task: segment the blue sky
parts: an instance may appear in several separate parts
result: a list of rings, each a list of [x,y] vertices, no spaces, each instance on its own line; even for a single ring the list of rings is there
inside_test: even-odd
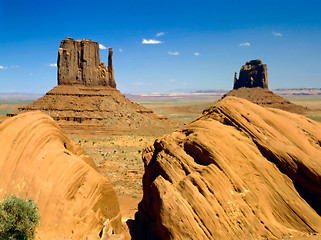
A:
[[[60,41],[66,37],[91,39],[98,42],[107,48],[111,46],[114,50],[114,65],[117,88],[125,93],[179,91],[218,89],[231,89],[233,85],[233,76],[247,60],[260,58],[268,66],[269,89],[284,88],[321,87],[321,0],[291,1],[274,0],[248,1],[214,1],[168,0],[159,1],[145,0],[141,1],[119,0],[64,1],[0,0],[0,92],[45,93],[57,84],[57,70],[55,66]],[[101,49],[100,54],[101,61],[107,62],[107,50]]]

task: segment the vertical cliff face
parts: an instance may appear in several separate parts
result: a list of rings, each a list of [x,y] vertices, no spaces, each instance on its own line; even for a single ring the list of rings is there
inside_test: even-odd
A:
[[[266,64],[262,64],[262,61],[259,59],[255,59],[257,60],[252,60],[243,65],[240,71],[239,78],[240,79],[237,79],[235,74],[234,79],[234,85],[233,89],[237,89],[242,87],[253,88],[255,87],[268,88],[267,69],[267,68]]]
[[[62,39],[58,53],[58,85],[72,85],[76,84],[90,86],[105,86],[116,87],[113,71],[112,62],[112,49],[110,48],[109,50],[108,67],[105,66],[103,62],[100,62],[99,53],[99,43],[91,40],[84,39],[80,40],[75,40],[71,38],[67,38],[63,40]]]

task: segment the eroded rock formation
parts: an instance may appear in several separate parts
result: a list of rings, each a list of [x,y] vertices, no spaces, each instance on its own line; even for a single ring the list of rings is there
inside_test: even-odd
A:
[[[103,86],[60,85],[58,85],[43,96],[27,106],[19,108],[17,112],[8,116],[13,116],[25,112],[38,110],[50,115],[53,119],[57,121],[64,131],[70,132],[79,131],[110,133],[136,132],[138,131],[142,133],[158,131],[165,128],[174,130],[178,125],[169,119],[157,115],[152,111],[138,104],[131,101],[114,88]]]
[[[266,109],[241,98],[227,97],[205,110],[201,116],[183,129],[157,139],[154,144],[143,151],[143,158],[145,169],[143,180],[143,199],[139,206],[134,226],[136,231],[141,228],[143,232],[136,232],[137,239],[148,237],[145,239],[287,239],[315,234],[320,234],[321,224],[320,209],[321,195],[321,124],[304,117],[277,109]]]
[[[241,67],[239,75],[239,79],[238,80],[235,73],[234,80],[234,85],[233,89],[238,89],[244,87],[248,88],[259,87],[264,88],[268,88],[267,68],[266,64],[262,64],[262,62],[260,59],[252,60],[251,60]]]
[[[139,129],[140,132],[152,131],[157,131],[165,128],[167,129],[176,128],[177,124],[170,120],[159,116],[142,106],[129,100],[116,89],[112,59],[113,51],[109,47],[108,67],[99,61],[99,44],[90,40],[74,40],[70,37],[61,42],[58,57],[58,85],[43,96],[27,106],[19,108],[16,112],[7,116],[14,116],[18,114],[30,111],[38,110],[50,115],[53,119],[57,121],[64,131],[85,131],[104,132],[108,131],[109,133],[135,131]]]
[[[222,98],[229,96],[233,96],[243,98],[261,106],[266,107],[277,108],[291,112],[301,114],[305,113],[308,109],[299,105],[293,104],[288,100],[274,93],[268,89],[267,66],[259,59],[255,60],[252,60],[243,65],[240,70],[239,79],[237,79],[237,74],[235,71],[234,80],[234,85],[233,90],[225,94]]]
[[[55,121],[47,115],[40,112],[28,112],[8,119],[0,125],[0,200],[7,194],[13,194],[25,198],[30,197],[38,204],[40,216],[40,226],[37,230],[40,239],[99,239],[99,235],[107,219],[112,230],[116,235],[122,231],[121,220],[118,199],[115,191],[107,179],[98,173],[94,162],[79,145],[74,143],[64,135]]]
[[[69,85],[78,84],[88,86],[109,86],[115,88],[116,86],[114,76],[114,72],[112,62],[112,48],[109,48],[108,67],[105,66],[103,62],[100,62],[99,53],[99,43],[87,39],[75,40],[71,38],[67,38],[63,40],[62,39],[58,53],[58,59],[57,63],[58,69],[58,85],[63,84]]]

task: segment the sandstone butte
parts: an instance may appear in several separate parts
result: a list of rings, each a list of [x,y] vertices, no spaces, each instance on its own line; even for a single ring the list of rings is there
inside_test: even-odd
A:
[[[141,133],[146,131],[155,132],[170,128],[174,130],[178,125],[171,120],[164,117],[158,116],[152,111],[138,104],[131,101],[116,89],[116,85],[114,77],[113,60],[113,51],[109,47],[108,63],[107,67],[100,62],[99,53],[99,43],[91,40],[83,39],[79,40],[75,40],[71,38],[62,39],[58,53],[58,85],[48,92],[42,97],[27,106],[19,108],[15,113],[7,115],[12,116],[25,112],[38,110],[47,114],[57,121],[64,131],[69,131],[73,132],[77,131],[110,133],[117,132],[117,133],[138,131]]]
[[[154,144],[143,151],[145,173],[143,177],[143,198],[139,205],[139,209],[131,226],[134,239],[292,239],[298,239],[312,235],[319,235],[321,231],[321,124],[302,116],[277,109],[261,107],[246,100],[234,97],[227,97],[204,110],[202,115],[184,128],[157,139]]]
[[[269,107],[282,109],[290,112],[302,114],[308,110],[307,108],[291,103],[290,101],[274,93],[270,90],[268,88],[267,65],[262,63],[260,59],[251,60],[241,67],[239,75],[239,79],[237,79],[237,74],[235,71],[234,79],[234,83],[233,90],[224,95],[223,98],[227,96],[233,96],[246,99],[254,103],[264,107]]]
[[[118,199],[115,191],[107,179],[98,173],[94,162],[79,145],[74,143],[65,136],[56,122],[50,117],[40,112],[29,112],[5,120],[0,126],[0,200],[7,194],[14,194],[23,198],[33,198],[38,205],[40,216],[40,226],[37,230],[37,236],[41,239],[98,239],[105,222],[105,235],[113,233],[120,234],[122,230]]]

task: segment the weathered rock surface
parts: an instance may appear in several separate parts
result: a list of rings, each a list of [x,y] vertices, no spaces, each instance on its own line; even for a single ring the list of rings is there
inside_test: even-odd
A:
[[[262,62],[259,58],[255,60],[251,60],[241,67],[239,75],[239,79],[236,78],[236,74],[235,73],[234,80],[234,85],[233,89],[238,89],[244,87],[248,88],[259,87],[264,88],[268,88],[267,68],[266,64],[262,64]]]
[[[143,151],[145,170],[143,181],[144,196],[136,216],[134,230],[143,229],[140,236],[136,231],[136,238],[159,239],[287,239],[306,236],[313,234],[320,234],[321,224],[320,209],[321,195],[321,124],[304,117],[277,109],[266,109],[241,98],[227,97],[205,110],[201,116],[185,128],[156,140],[154,144]]]
[[[112,62],[112,55],[113,53],[111,48],[109,48],[108,67],[105,66],[103,62],[100,62],[99,53],[99,43],[87,39],[75,40],[71,38],[67,38],[63,40],[62,39],[58,53],[58,59],[57,63],[58,69],[58,84],[64,84],[69,85],[78,84],[88,86],[109,86],[115,88],[116,86],[114,76],[114,72]]]
[[[263,107],[276,108],[295,113],[301,114],[305,113],[308,109],[302,106],[292,103],[288,100],[274,93],[270,90],[265,88],[258,87],[252,88],[247,88],[243,87],[238,89],[234,89],[224,95],[223,98],[227,97],[228,96],[232,96],[242,98],[252,102],[253,103],[257,104]]]
[[[40,112],[29,112],[6,120],[0,126],[0,196],[1,200],[6,194],[14,194],[21,197],[30,197],[38,204],[40,216],[40,226],[37,230],[40,239],[99,239],[99,234],[103,227],[104,222],[108,221],[109,227],[117,234],[121,232],[121,219],[118,201],[116,193],[108,181],[98,173],[93,159],[86,155],[80,146],[74,143],[63,134],[58,125],[52,118]]]

